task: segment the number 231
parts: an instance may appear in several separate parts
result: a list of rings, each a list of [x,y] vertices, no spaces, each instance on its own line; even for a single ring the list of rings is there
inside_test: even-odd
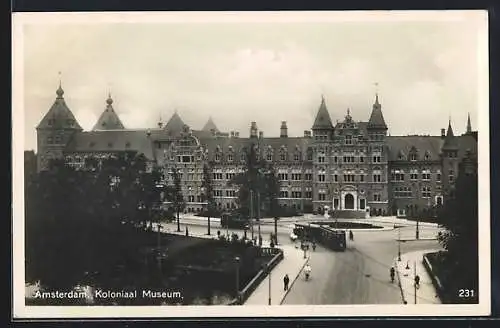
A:
[[[474,290],[466,289],[459,289],[459,295],[457,296],[465,298],[474,297],[475,293]]]

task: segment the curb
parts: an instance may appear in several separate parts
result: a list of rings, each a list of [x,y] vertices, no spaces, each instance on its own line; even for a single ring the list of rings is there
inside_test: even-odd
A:
[[[399,268],[397,271],[398,285],[400,289],[402,301],[403,301],[403,304],[407,303],[401,283],[400,272]],[[397,264],[397,260],[396,260],[394,265],[397,269],[398,268]]]
[[[308,256],[306,260],[300,269],[296,276],[291,282],[290,286],[289,287],[283,296],[279,304],[280,305],[282,305],[284,301],[285,300],[287,295],[290,291],[293,286],[294,283],[298,278],[303,270],[305,266],[309,261],[310,260],[310,256]]]

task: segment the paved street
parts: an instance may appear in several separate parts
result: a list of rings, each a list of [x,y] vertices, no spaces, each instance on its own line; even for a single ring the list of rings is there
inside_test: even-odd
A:
[[[299,278],[286,298],[283,304],[398,304],[402,303],[401,291],[397,283],[390,283],[389,270],[397,255],[397,241],[398,234],[395,229],[386,231],[355,231],[355,241],[348,244],[348,249],[344,252],[335,252],[319,247],[311,255],[310,263],[312,268],[312,277],[310,281],[305,281],[303,277]],[[440,248],[436,240],[419,240],[401,243],[401,252],[405,253],[418,250]]]
[[[398,282],[390,283],[389,268],[393,265],[398,253],[398,239],[403,240],[400,244],[401,254],[430,249],[436,249],[440,247],[435,239],[438,229],[436,225],[430,224],[423,224],[419,227],[420,235],[420,240],[415,240],[415,223],[402,221],[404,225],[399,230],[394,228],[394,222],[390,220],[386,221],[369,220],[373,223],[384,226],[382,230],[354,230],[354,242],[348,242],[348,249],[344,252],[334,252],[318,246],[315,252],[310,253],[310,264],[312,268],[312,278],[307,282],[301,273],[284,299],[283,304],[307,304],[311,305],[328,304],[402,304],[402,294]],[[181,229],[184,233],[186,225],[190,233],[201,235],[207,233],[207,224],[206,220],[187,218],[181,218]],[[295,218],[291,218],[278,224],[278,238],[281,244],[286,245],[293,244],[289,237]],[[269,234],[274,231],[274,225],[269,222],[261,225],[261,233],[266,242],[269,238]],[[221,228],[219,220],[212,220],[211,225],[211,233],[215,237],[218,229],[225,235],[226,229]],[[176,221],[164,225],[167,232],[177,230]],[[237,233],[242,237],[243,231],[236,229],[228,229],[228,233]],[[257,235],[257,226],[255,226],[255,235]],[[246,235],[250,238],[250,232]]]

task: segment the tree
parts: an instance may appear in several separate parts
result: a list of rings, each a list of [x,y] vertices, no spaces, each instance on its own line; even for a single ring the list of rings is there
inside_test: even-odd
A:
[[[204,200],[207,205],[207,209],[206,209],[208,229],[207,234],[210,235],[211,233],[210,228],[210,219],[214,205],[213,189],[212,174],[212,167],[209,163],[205,163],[203,169],[203,178],[202,185],[204,189]]]
[[[265,176],[266,178],[265,180],[267,193],[267,197],[269,202],[269,213],[274,219],[274,244],[278,244],[277,235],[277,222],[279,219],[280,213],[280,209],[278,201],[279,194],[280,188],[280,184],[274,168],[273,166],[270,166],[267,171]]]
[[[475,290],[474,298],[462,299],[458,301],[471,302],[477,302],[478,292],[478,181],[477,171],[466,171],[462,164],[455,185],[454,192],[442,208],[440,212],[440,222],[447,230],[445,233],[441,234],[440,241],[446,250],[441,260],[444,268],[445,268],[444,279],[447,283],[447,288],[450,296],[456,298],[459,289]]]
[[[140,248],[148,238],[144,234],[144,218],[137,215],[137,207],[141,200],[154,199],[148,186],[156,179],[152,172],[146,172],[144,157],[136,154],[122,154],[106,159],[88,158],[82,168],[69,167],[63,160],[55,160],[50,164],[49,169],[36,175],[26,190],[26,239],[26,282],[40,281],[43,287],[61,290],[70,289],[80,283],[91,283],[95,286],[111,284],[118,276],[115,268],[128,266],[130,270],[135,267],[140,256]]]
[[[176,213],[177,225],[177,231],[180,232],[180,213],[185,207],[185,203],[184,198],[182,193],[181,182],[181,176],[177,168],[173,168],[171,171],[171,175],[173,180],[173,187],[170,193],[170,199],[174,207]]]
[[[273,165],[262,159],[258,161],[255,144],[251,144],[246,153],[246,158],[244,171],[233,178],[229,183],[231,185],[236,185],[239,187],[238,194],[238,203],[240,207],[241,214],[246,217],[250,217],[252,213],[258,213],[261,209],[267,214],[276,217],[279,215],[279,207],[277,201],[279,194],[279,183]],[[259,197],[261,202],[257,202],[257,194]],[[255,196],[251,200],[251,194]]]

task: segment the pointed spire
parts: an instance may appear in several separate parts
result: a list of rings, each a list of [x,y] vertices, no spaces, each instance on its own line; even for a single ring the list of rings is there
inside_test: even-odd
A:
[[[78,122],[76,121],[75,117],[71,111],[68,107],[63,97],[64,93],[60,82],[57,90],[56,91],[57,96],[53,104],[47,113],[41,121],[37,127],[37,129],[72,129],[81,131],[82,129]]]
[[[470,117],[470,113],[468,113],[467,125],[466,130],[467,133],[472,133],[472,129]]]
[[[458,149],[458,143],[455,136],[454,135],[453,130],[451,124],[451,119],[450,117],[446,136],[444,140],[444,143],[442,149],[445,150],[453,150]]]
[[[383,129],[387,130],[387,126],[384,119],[381,108],[381,104],[379,102],[378,93],[376,93],[375,102],[373,105],[371,115],[367,126],[368,128],[379,129]]]
[[[174,113],[166,124],[165,123],[164,130],[165,130],[169,131],[172,135],[175,134],[182,132],[184,128],[185,124],[179,115],[177,109],[176,110],[175,108]]]
[[[376,97],[374,106],[375,105],[380,106],[378,94],[378,82],[373,83],[375,84],[375,88],[376,88],[375,93]]]
[[[106,100],[106,107],[93,128],[93,130],[110,130],[125,129],[125,128],[116,112],[114,110],[112,104],[113,104],[113,100],[110,92],[108,92],[108,97]]]
[[[333,125],[329,114],[326,105],[324,95],[322,95],[321,98],[321,103],[319,108],[312,128],[313,130],[318,129],[333,129]]]
[[[204,131],[211,132],[211,131],[220,132],[219,130],[213,121],[212,117],[210,115],[208,119],[208,120],[204,126],[202,130]]]

